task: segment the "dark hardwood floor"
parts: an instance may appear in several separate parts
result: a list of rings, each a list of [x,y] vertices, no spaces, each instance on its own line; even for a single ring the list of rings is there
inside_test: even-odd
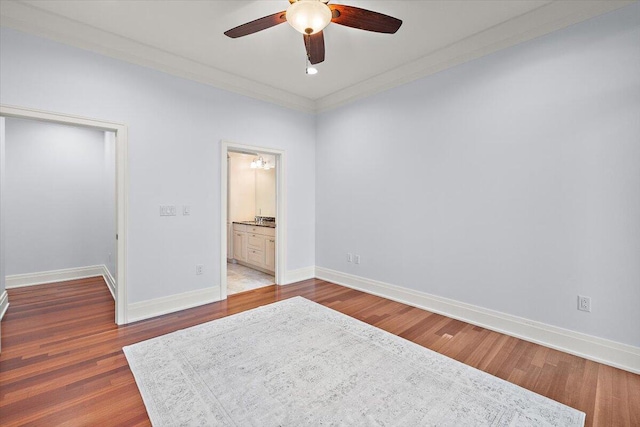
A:
[[[587,426],[640,426],[640,376],[392,301],[319,280],[310,280],[283,287],[270,286],[232,296],[227,300],[119,327],[114,324],[114,302],[101,277],[9,290],[10,306],[2,323],[2,352],[0,356],[0,426],[42,425],[89,426],[137,426],[150,425],[145,408],[122,350],[123,346],[297,295],[307,298],[393,333],[455,359],[585,412]]]

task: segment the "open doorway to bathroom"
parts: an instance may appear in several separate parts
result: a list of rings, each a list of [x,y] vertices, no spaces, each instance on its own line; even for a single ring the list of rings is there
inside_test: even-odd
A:
[[[275,280],[276,251],[275,250],[277,218],[276,211],[276,156],[268,153],[255,152],[229,151],[227,155],[228,173],[227,213],[228,231],[227,258],[227,294],[230,295],[274,284]]]
[[[283,171],[284,165],[284,152],[268,148],[247,146],[222,141],[222,222],[221,293],[223,298],[229,295],[275,284],[281,284],[284,267],[285,220]]]

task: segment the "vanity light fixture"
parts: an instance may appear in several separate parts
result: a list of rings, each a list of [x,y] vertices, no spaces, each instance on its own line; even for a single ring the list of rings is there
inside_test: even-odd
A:
[[[268,170],[272,168],[272,165],[266,160],[265,160],[260,156],[252,161],[250,165],[251,170],[252,169],[263,169]]]
[[[250,167],[251,169],[262,168],[263,164],[264,161],[263,161],[262,157],[258,157],[260,158],[255,159],[251,162]]]

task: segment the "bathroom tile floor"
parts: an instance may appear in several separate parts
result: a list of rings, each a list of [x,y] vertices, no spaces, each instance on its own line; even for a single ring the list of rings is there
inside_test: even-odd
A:
[[[275,277],[257,270],[255,270],[245,266],[228,262],[227,265],[227,294],[229,295],[266,286],[275,284]]]

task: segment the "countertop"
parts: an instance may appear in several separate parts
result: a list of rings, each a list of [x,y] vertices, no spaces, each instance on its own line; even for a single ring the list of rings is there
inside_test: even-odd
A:
[[[233,221],[233,223],[249,225],[270,228],[276,228],[276,224],[273,222],[264,222],[261,224],[257,223],[254,221]]]

